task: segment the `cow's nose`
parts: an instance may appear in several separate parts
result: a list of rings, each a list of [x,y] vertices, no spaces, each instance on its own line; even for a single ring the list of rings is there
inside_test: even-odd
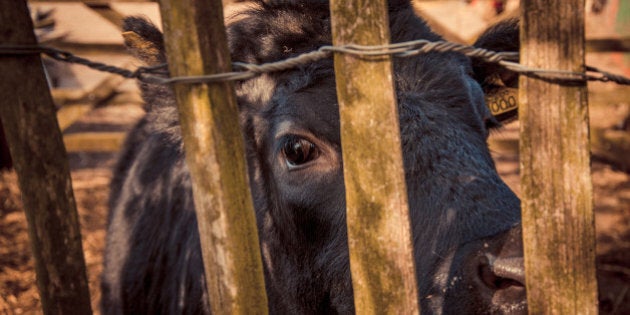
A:
[[[478,275],[479,279],[485,287],[486,293],[490,303],[494,307],[499,307],[519,304],[525,301],[525,283],[523,263],[523,258],[519,257],[514,257],[506,258],[496,257],[490,254],[487,254],[479,259]]]
[[[470,267],[471,275],[476,283],[483,303],[494,313],[503,314],[527,314],[527,308],[521,232],[521,228],[517,227],[508,232],[484,242],[483,247]]]

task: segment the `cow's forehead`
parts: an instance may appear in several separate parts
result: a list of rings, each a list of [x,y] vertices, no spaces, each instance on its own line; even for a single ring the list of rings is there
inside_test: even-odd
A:
[[[255,63],[273,62],[293,57],[302,53],[314,50],[320,47],[331,43],[330,22],[327,7],[307,5],[296,6],[287,4],[279,7],[250,7],[239,13],[228,26],[229,45],[233,61]]]
[[[288,121],[298,127],[313,131],[330,141],[338,142],[339,125],[338,110],[335,93],[333,63],[331,58],[281,73],[266,74],[242,83],[239,89],[239,98],[252,107],[248,113],[261,117],[265,124],[257,124],[257,138],[273,132],[274,125]],[[234,61],[260,63],[280,61],[330,44],[330,22],[327,9],[320,12],[318,6],[287,6],[273,9],[259,8],[244,12],[240,18],[229,27],[230,47]],[[443,111],[459,116],[472,110],[471,103],[469,88],[464,82],[470,69],[470,60],[460,54],[440,54],[432,53],[395,61],[396,87],[399,98],[406,94],[415,95]],[[407,13],[392,14],[392,41],[416,39],[434,36],[422,24],[406,23],[409,18]]]
[[[268,74],[244,83],[239,90],[239,99],[245,100],[250,107],[247,114],[260,117],[266,123],[257,125],[259,137],[274,137],[279,125],[287,126],[287,122],[293,130],[302,130],[313,134],[331,143],[339,143],[339,113],[332,61],[315,64],[310,69],[299,69],[280,74]],[[435,57],[428,61],[419,56],[416,61],[406,60],[417,66],[407,66],[398,67],[396,85],[398,100],[408,106],[417,107],[421,111],[442,112],[454,119],[477,124],[479,117],[475,114],[477,109],[475,105],[478,101],[482,102],[482,97],[471,92],[470,79],[466,73],[465,66],[455,58],[435,65]]]
[[[311,83],[298,88],[290,85],[277,88],[272,98],[268,107],[265,111],[265,115],[270,123],[270,136],[275,136],[275,134],[288,126],[295,131],[301,130],[316,135],[317,137],[332,143],[339,143],[339,119],[338,108],[335,90],[335,83],[333,75],[329,77],[315,79],[311,78]]]

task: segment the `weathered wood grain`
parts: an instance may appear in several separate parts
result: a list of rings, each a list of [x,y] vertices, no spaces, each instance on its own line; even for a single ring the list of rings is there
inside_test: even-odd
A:
[[[68,163],[55,113],[55,107],[47,85],[40,56],[36,55],[2,56],[0,62],[0,115],[17,174],[28,225],[29,236],[37,275],[37,282],[44,314],[91,314],[90,300],[76,204],[72,189]],[[12,44],[36,44],[32,23],[25,1],[0,1],[0,42]]]
[[[210,84],[178,84],[174,86],[179,110],[187,163],[193,182],[193,192],[198,222],[207,285],[213,314],[267,314],[267,303],[256,223],[247,174],[244,143],[240,129],[235,93],[231,82]],[[201,75],[231,71],[231,64],[223,21],[223,12],[220,0],[161,0],[160,4],[170,72],[174,76]]]
[[[354,56],[336,54],[335,59],[335,69],[341,124],[341,132],[347,211],[347,221],[352,279],[357,314],[418,314],[419,309],[406,187],[404,175],[397,104],[394,88],[391,58],[361,58]],[[373,45],[389,43],[390,37],[386,1],[382,0],[331,1],[333,44],[337,45],[350,44]]]
[[[595,239],[590,162],[589,128],[586,83],[571,84],[546,81],[522,76],[520,80],[519,102],[522,209],[527,294],[529,314],[597,314],[597,284],[595,276]],[[521,26],[521,63],[527,66],[545,69],[556,69],[580,72],[584,70],[584,0],[561,1],[532,0],[521,2],[522,15]]]

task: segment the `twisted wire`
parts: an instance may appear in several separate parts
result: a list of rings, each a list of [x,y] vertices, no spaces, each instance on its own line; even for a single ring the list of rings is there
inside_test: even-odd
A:
[[[230,72],[207,75],[169,77],[166,63],[151,67],[140,67],[133,71],[82,58],[71,53],[54,48],[36,45],[0,45],[0,55],[44,54],[54,59],[65,62],[81,64],[96,70],[117,74],[127,78],[135,78],[143,82],[155,84],[196,83],[210,83],[224,81],[232,81],[245,80],[264,73],[283,71],[328,58],[334,53],[346,54],[361,57],[377,57],[390,56],[403,58],[431,52],[456,52],[491,63],[495,63],[520,74],[536,76],[551,80],[562,81],[593,81],[612,82],[624,85],[630,85],[630,79],[623,76],[606,72],[596,68],[587,66],[585,73],[560,70],[552,70],[531,68],[517,63],[519,53],[513,52],[496,52],[481,48],[444,41],[415,40],[406,42],[384,45],[367,46],[352,44],[341,46],[323,46],[316,50],[283,60],[258,65],[238,62],[233,63],[233,68],[237,69]]]

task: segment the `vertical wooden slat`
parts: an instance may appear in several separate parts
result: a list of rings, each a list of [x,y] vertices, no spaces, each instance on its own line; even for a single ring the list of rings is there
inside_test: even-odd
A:
[[[244,144],[239,125],[239,117],[235,94],[231,82],[210,84],[178,84],[174,86],[179,109],[179,113],[186,154],[186,160],[193,182],[193,191],[204,263],[206,279],[213,314],[267,314],[267,304],[254,210],[250,192],[246,165]],[[231,71],[231,64],[223,21],[221,0],[162,0],[160,2],[170,73],[175,76],[199,75]]]
[[[55,114],[55,107],[45,78],[40,55],[22,55],[18,56],[2,55],[0,61],[0,115],[17,174],[28,225],[29,236],[37,275],[37,282],[44,314],[91,314],[90,300],[76,204],[73,194],[68,162]],[[33,27],[25,1],[0,1],[0,42],[4,44],[36,44]]]
[[[590,171],[588,111],[586,83],[574,84],[561,84],[521,76],[519,99],[521,103],[519,109],[521,136],[520,140],[523,230],[529,314],[597,314],[597,288],[595,274],[595,261],[594,220],[592,208],[592,189]],[[529,0],[521,2],[522,15],[521,28],[521,61],[524,65],[537,68],[566,70],[580,72],[584,71],[584,0],[559,1]]]
[[[411,314],[419,312],[419,307],[408,210],[407,193],[402,160],[398,113],[393,83],[391,58],[360,58],[355,56],[335,54],[335,68],[341,123],[341,136],[343,152],[344,175],[346,188],[347,221],[350,255],[350,261],[357,314]],[[374,45],[389,43],[389,23],[385,0],[353,0],[349,1],[331,1],[333,40],[334,45],[350,44]]]

